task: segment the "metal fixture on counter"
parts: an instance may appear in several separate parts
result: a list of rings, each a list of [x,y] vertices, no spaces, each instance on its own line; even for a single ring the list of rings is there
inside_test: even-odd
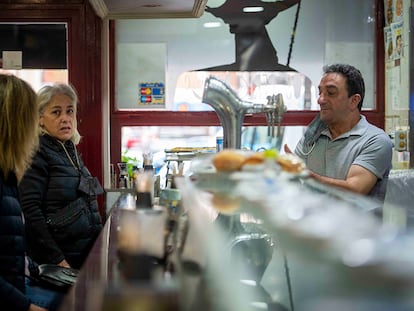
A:
[[[276,123],[277,129],[277,136],[280,136],[280,127],[283,116],[287,108],[284,104],[282,94],[268,96],[266,104],[255,103],[243,101],[237,96],[233,90],[220,80],[212,76],[206,79],[202,102],[213,107],[217,114],[223,127],[224,141],[224,148],[230,148],[241,149],[241,131],[245,114],[265,113],[268,127],[268,135],[274,137],[275,132],[274,129]]]
[[[117,165],[119,169],[119,174],[118,187],[123,189],[127,189],[130,188],[130,183],[129,176],[127,168],[127,163],[125,162],[118,162]]]

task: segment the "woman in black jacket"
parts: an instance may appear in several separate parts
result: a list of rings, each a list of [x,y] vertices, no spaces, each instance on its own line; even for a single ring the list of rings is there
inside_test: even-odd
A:
[[[21,204],[26,220],[26,230],[28,238],[28,248],[30,256],[39,264],[44,263],[58,264],[65,267],[80,268],[87,256],[102,227],[96,196],[103,192],[96,178],[93,178],[83,162],[76,148],[80,140],[80,136],[77,130],[76,111],[78,99],[74,89],[68,84],[56,84],[51,86],[45,86],[38,92],[38,100],[40,135],[40,144],[31,166],[27,171],[20,185]]]
[[[37,134],[38,113],[36,105],[36,95],[32,88],[24,81],[12,75],[0,74],[0,203],[0,306],[2,310],[42,311],[56,309],[62,297],[60,294],[35,286],[28,276],[34,263],[25,254],[26,247],[24,229],[24,222],[18,196],[18,182],[29,164],[31,157],[38,143]]]

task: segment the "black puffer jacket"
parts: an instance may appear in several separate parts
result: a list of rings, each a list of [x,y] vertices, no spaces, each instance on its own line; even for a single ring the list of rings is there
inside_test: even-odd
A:
[[[78,189],[82,175],[91,178],[78,153],[79,165],[80,169],[77,168],[76,148],[71,141],[64,142],[64,148],[60,142],[48,135],[42,135],[40,139],[40,147],[34,158],[31,168],[27,171],[19,187],[20,191],[21,205],[25,216],[28,247],[29,254],[38,264],[47,263],[59,264],[64,258],[73,268],[80,268],[87,256],[102,227],[102,224],[95,195],[88,195]]]
[[[24,226],[22,216],[22,211],[18,200],[17,181],[14,174],[9,174],[8,180],[4,181],[2,172],[0,170],[0,298],[2,310],[28,310],[30,303],[29,299],[25,295],[25,251]]]

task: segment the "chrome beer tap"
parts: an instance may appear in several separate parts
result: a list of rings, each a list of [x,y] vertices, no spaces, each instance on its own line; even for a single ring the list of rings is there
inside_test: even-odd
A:
[[[225,83],[218,79],[210,76],[205,83],[203,97],[203,103],[210,105],[216,112],[223,127],[223,144],[224,148],[228,148],[241,149],[241,131],[245,114],[265,113],[268,129],[268,135],[274,137],[274,127],[277,122],[277,136],[280,136],[280,127],[286,107],[283,102],[282,94],[273,95],[267,97],[267,104],[254,103],[242,101]]]
[[[276,122],[277,130],[276,137],[280,137],[280,127],[282,122],[283,116],[287,109],[287,108],[284,104],[282,94],[279,94],[266,97],[268,101],[265,107],[265,113],[267,121],[268,127],[268,136],[275,137],[275,133],[274,128]]]

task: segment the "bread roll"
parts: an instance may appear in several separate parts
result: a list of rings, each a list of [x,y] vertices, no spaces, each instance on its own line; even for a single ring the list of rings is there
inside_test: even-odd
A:
[[[229,172],[233,171],[237,171],[241,169],[242,165],[246,158],[245,156],[240,153],[240,151],[230,149],[227,149],[223,150],[218,153],[213,157],[212,162],[217,171]]]
[[[276,160],[276,161],[280,166],[282,170],[287,172],[294,173],[298,173],[302,172],[305,168],[305,165],[301,158],[300,158],[294,154],[282,154],[284,155],[279,155]]]
[[[240,202],[241,204],[240,198],[228,196],[227,194],[219,193],[214,193],[211,202],[214,208],[220,212],[224,214],[230,214],[234,212],[240,208]]]
[[[266,158],[264,152],[256,152],[246,157],[246,158],[242,165],[259,165],[264,163]]]

